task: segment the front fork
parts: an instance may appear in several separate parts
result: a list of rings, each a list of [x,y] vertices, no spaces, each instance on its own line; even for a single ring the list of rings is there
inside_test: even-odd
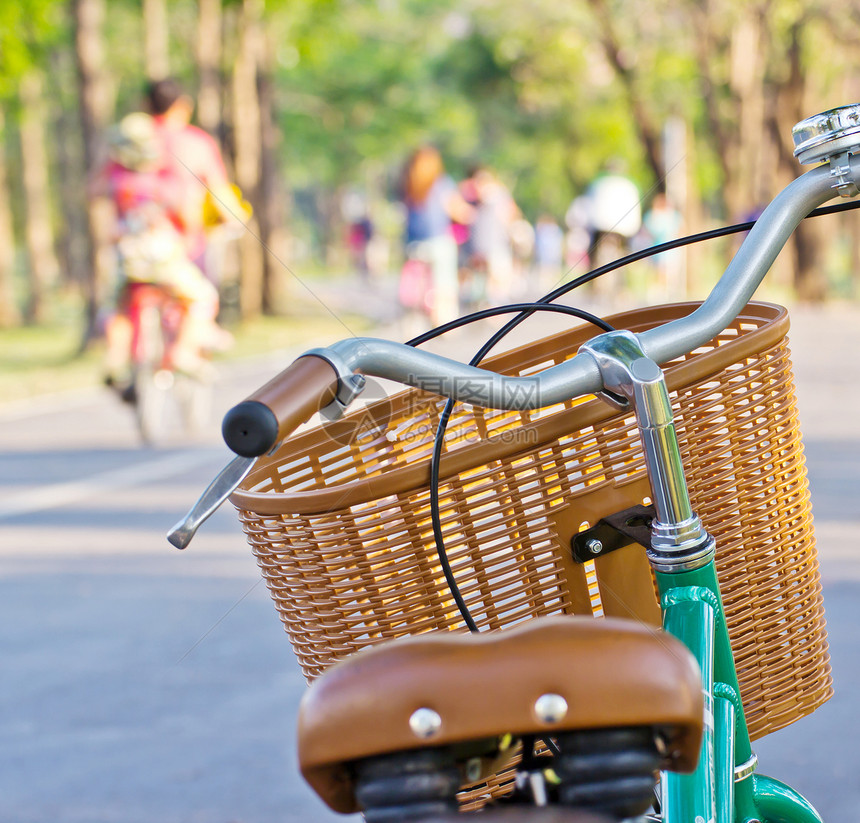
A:
[[[604,382],[603,398],[619,408],[635,411],[656,513],[648,555],[660,592],[664,629],[681,639],[699,661],[705,702],[704,733],[698,766],[692,774],[662,773],[661,778],[661,810],[663,823],[822,823],[820,816],[802,796],[775,780],[755,774],[756,758],[752,751],[714,563],[715,543],[692,510],[681,460],[669,396],[662,369],[645,355],[635,335],[623,330],[599,336],[582,348],[596,360]]]

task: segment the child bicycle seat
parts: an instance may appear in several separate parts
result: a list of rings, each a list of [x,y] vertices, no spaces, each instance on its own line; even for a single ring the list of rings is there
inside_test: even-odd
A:
[[[697,762],[703,723],[702,679],[693,657],[676,638],[630,620],[547,616],[504,631],[475,634],[435,633],[405,638],[367,648],[332,666],[312,684],[301,702],[298,726],[299,763],[305,779],[333,810],[349,813],[364,808],[355,780],[370,759],[404,760],[406,753],[416,750],[449,753],[446,767],[453,776],[453,795],[459,786],[458,772],[474,782],[499,767],[499,754],[510,760],[512,739],[563,738],[567,732],[622,734],[646,730],[645,738],[655,757],[645,771],[648,780],[657,768],[690,772]]]

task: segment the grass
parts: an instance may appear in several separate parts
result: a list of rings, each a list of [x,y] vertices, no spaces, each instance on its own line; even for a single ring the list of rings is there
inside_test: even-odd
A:
[[[64,391],[96,385],[99,375],[100,354],[95,350],[79,357],[75,354],[80,342],[80,331],[66,326],[54,326],[48,327],[34,326],[0,331],[0,403],[19,400],[53,392]]]
[[[100,385],[102,378],[103,343],[97,341],[83,354],[78,354],[82,332],[80,314],[68,310],[59,313],[48,325],[0,330],[0,406],[48,394],[91,388]],[[242,358],[282,349],[300,349],[328,343],[347,336],[344,325],[330,315],[308,313],[294,317],[264,317],[229,327],[235,338],[233,349],[218,358],[223,360]],[[370,323],[362,318],[349,317],[349,328],[366,329]]]

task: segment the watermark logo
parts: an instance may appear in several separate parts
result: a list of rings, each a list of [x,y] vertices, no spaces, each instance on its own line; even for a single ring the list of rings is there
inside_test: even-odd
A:
[[[505,408],[536,408],[540,406],[540,384],[538,378],[507,378],[487,373],[487,376],[466,377],[447,377],[410,375],[410,381],[414,384],[418,383],[427,391],[447,397],[454,397],[460,402],[482,406],[487,405],[490,400],[494,400],[494,406]]]
[[[427,443],[435,436],[441,412],[447,397],[453,395],[458,399],[446,435],[446,443],[456,442],[460,446],[485,441],[489,435],[496,441],[530,446],[537,444],[537,433],[533,427],[524,426],[517,412],[483,411],[484,404],[491,398],[508,407],[533,409],[540,407],[539,382],[535,379],[506,380],[495,376],[471,378],[443,378],[431,376],[410,375],[409,382],[420,384],[424,392],[413,392],[394,399],[399,390],[395,384],[391,394],[380,381],[368,378],[364,389],[348,411],[348,418],[325,422],[322,427],[329,439],[343,447],[363,446],[383,439],[401,450]],[[502,417],[507,417],[507,423],[492,423]]]

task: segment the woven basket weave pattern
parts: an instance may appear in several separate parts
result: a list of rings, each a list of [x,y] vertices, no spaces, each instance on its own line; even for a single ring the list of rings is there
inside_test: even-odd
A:
[[[747,718],[753,738],[784,727],[829,698],[831,686],[819,577],[785,331],[787,320],[775,307],[751,305],[737,322],[706,347],[665,367],[693,506],[718,543],[717,565]],[[432,537],[427,463],[442,402],[437,396],[410,390],[339,422],[303,434],[255,468],[233,500],[304,673],[312,679],[334,661],[381,640],[433,630],[462,630],[462,622],[442,576]],[[491,411],[459,405],[452,418],[443,461],[439,503],[449,557],[465,599],[480,629],[497,629],[534,617],[577,611],[571,592],[571,552],[556,529],[559,513],[575,509],[578,497],[612,484],[623,486],[646,475],[634,421],[591,397],[532,412]],[[507,373],[530,374],[570,357],[592,332],[582,328],[489,360],[487,366]],[[691,311],[690,305],[631,313],[615,323],[636,331]],[[591,611],[600,614],[599,596],[594,594]]]
[[[723,371],[715,380],[679,392],[677,406],[683,410],[678,436],[687,472],[692,505],[718,543],[717,567],[747,719],[753,739],[772,732],[811,712],[832,694],[821,591],[810,504],[788,348],[784,342]],[[725,398],[723,403],[713,403],[712,396]],[[704,387],[713,395],[701,397]]]

